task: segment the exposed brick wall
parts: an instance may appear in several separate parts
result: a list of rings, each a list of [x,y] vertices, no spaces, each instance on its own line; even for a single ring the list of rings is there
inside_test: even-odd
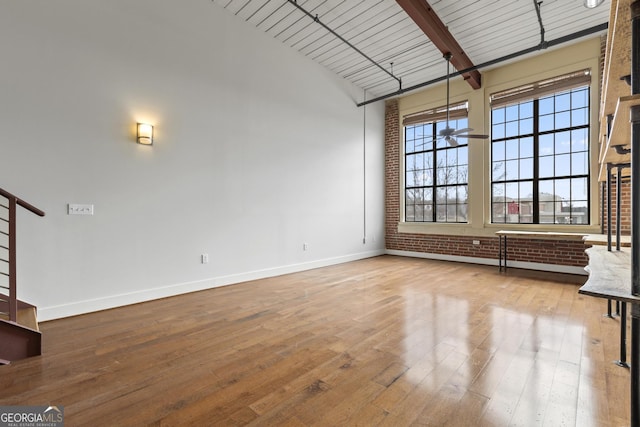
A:
[[[623,179],[620,186],[621,192],[621,225],[620,229],[621,235],[631,235],[631,184],[629,178]],[[618,186],[615,177],[615,169],[614,172],[614,177],[612,180],[611,192],[612,218],[612,233],[616,233],[616,220],[617,210],[616,201]],[[604,218],[601,218],[603,226],[604,233],[608,233],[607,214],[607,198],[606,185],[604,185]]]
[[[398,104],[397,100],[393,99],[386,102],[385,115],[385,231],[387,248],[395,249],[393,241],[397,238],[397,225],[400,219],[400,147],[399,134],[400,130]]]
[[[409,233],[399,233],[397,229],[400,218],[401,191],[400,186],[400,158],[401,154],[400,139],[400,120],[397,100],[386,101],[385,117],[385,227],[386,249],[393,250],[494,259],[498,257],[499,241],[497,237],[475,236],[432,235]],[[588,261],[582,241],[561,241],[541,239],[512,239],[508,241],[509,260],[583,267]],[[479,240],[481,245],[473,245],[473,240]]]

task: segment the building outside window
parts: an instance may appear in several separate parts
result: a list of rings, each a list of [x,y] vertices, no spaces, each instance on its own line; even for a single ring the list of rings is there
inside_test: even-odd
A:
[[[589,162],[590,74],[588,69],[491,95],[491,102],[491,218],[493,223],[576,224],[589,224]]]
[[[404,126],[405,158],[405,222],[460,223],[468,222],[468,148],[466,139],[460,139],[457,146],[452,146],[437,134],[447,126],[446,107],[441,107],[436,109],[405,117],[403,122]],[[450,106],[448,125],[456,129],[468,128],[467,109],[467,102]]]

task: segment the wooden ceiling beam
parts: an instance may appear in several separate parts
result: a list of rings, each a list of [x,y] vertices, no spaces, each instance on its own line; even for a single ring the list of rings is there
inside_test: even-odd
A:
[[[432,42],[443,54],[452,53],[451,64],[458,70],[463,70],[473,67],[474,65],[457,41],[426,0],[396,0],[397,2],[422,30]],[[481,74],[477,69],[463,74],[464,79],[468,82],[473,89],[479,89],[481,86]]]

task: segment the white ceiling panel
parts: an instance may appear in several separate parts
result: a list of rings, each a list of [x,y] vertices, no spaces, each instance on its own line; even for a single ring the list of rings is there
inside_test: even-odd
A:
[[[400,88],[397,79],[402,79],[402,87],[406,88],[442,77],[446,72],[446,66],[441,53],[413,21],[394,0],[298,0],[297,4],[309,13],[311,18],[289,0],[211,0],[213,7],[220,8],[255,26],[290,47],[320,64],[366,91],[368,99],[395,93]],[[470,58],[476,65],[537,46],[540,42],[540,29],[534,1],[520,0],[430,0],[430,5]],[[610,0],[593,10],[582,7],[583,0],[544,0],[541,4],[541,14],[547,42],[608,22]],[[312,19],[317,16],[318,20],[375,62],[375,64]]]

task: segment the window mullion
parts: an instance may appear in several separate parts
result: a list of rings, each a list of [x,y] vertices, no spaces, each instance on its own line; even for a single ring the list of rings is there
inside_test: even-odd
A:
[[[437,154],[437,145],[436,141],[437,133],[436,134],[437,125],[435,121],[432,125],[432,151],[433,155],[432,174],[432,186],[431,190],[432,204],[431,221],[435,224],[437,217],[437,161],[438,163]]]
[[[534,163],[533,168],[533,184],[532,205],[533,223],[538,225],[540,220],[539,211],[539,99],[533,99],[533,129],[534,133],[533,148],[533,159]]]

